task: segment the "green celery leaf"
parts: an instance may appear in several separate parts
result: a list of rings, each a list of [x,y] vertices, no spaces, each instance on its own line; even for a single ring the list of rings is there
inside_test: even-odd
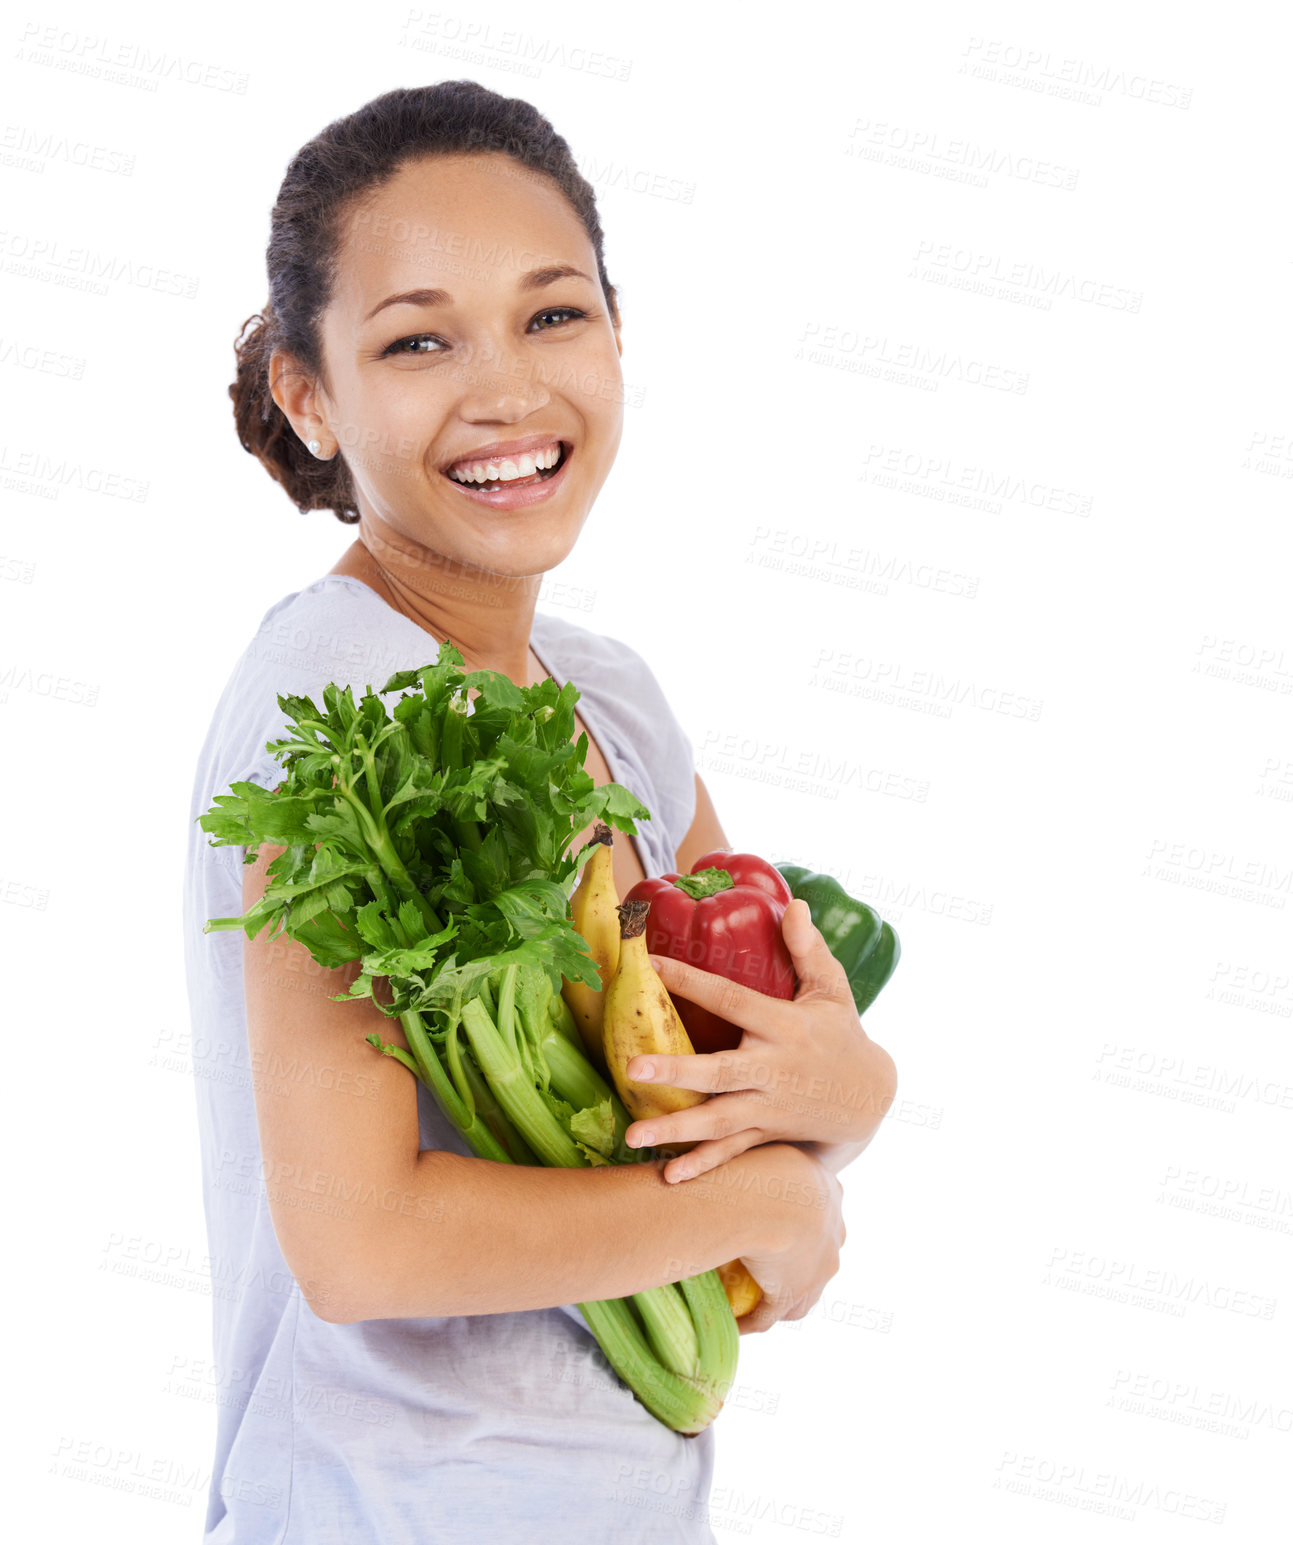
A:
[[[490,826],[477,850],[463,849],[460,855],[463,870],[477,896],[492,896],[506,887],[510,879],[508,846],[503,830],[497,826]]]
[[[576,752],[575,744],[568,742],[555,749],[546,751],[539,747],[521,744],[509,735],[501,735],[497,743],[497,752],[506,757],[509,780],[523,788],[536,791],[546,791],[556,771],[574,760]]]
[[[605,1098],[600,1104],[575,1112],[571,1118],[569,1128],[572,1137],[578,1141],[586,1153],[591,1149],[601,1156],[601,1162],[611,1162],[615,1149],[614,1117],[610,1100]]]
[[[390,676],[381,690],[384,695],[396,691],[403,691],[410,688],[420,687],[420,678],[422,670],[426,667],[397,671]],[[415,701],[413,698],[407,701]]]
[[[401,900],[398,910],[399,921],[409,939],[419,943],[427,934],[427,926],[422,914],[415,902],[410,899]]]
[[[442,792],[447,776],[445,770],[436,768],[424,759],[406,762],[406,771],[394,791],[386,800],[386,813],[407,802],[416,801],[419,807],[419,814],[429,817],[435,814],[442,802]]]
[[[476,899],[476,894],[465,872],[461,857],[454,857],[449,866],[448,874],[439,889],[439,897],[446,902],[467,905],[474,903]]]
[[[496,908],[522,937],[530,937],[554,923],[565,925],[568,900],[563,889],[555,883],[544,879],[533,878],[515,884],[492,898],[489,904]]]
[[[258,848],[261,844],[288,846],[309,840],[313,806],[310,800],[272,792],[255,783],[240,780],[230,785],[231,793],[215,797],[216,810],[197,818],[203,829],[217,838],[211,846],[235,844]]]
[[[464,661],[463,656],[448,639],[440,645],[436,661],[417,668],[399,671],[390,676],[382,690],[383,695],[393,691],[402,691],[412,688],[420,688],[428,701],[442,696],[447,684],[453,685],[460,676]]]
[[[356,911],[354,922],[357,930],[366,943],[377,949],[395,950],[401,946],[388,920],[383,914],[381,903],[375,899]]]
[[[298,724],[305,719],[319,721],[325,717],[310,697],[278,694],[276,700],[283,714]]]
[[[326,968],[334,969],[360,958],[362,951],[362,942],[356,933],[345,929],[332,914],[324,913],[303,924],[294,924],[290,931],[292,936],[307,948],[317,963]]]
[[[440,963],[444,955],[444,945],[456,934],[456,925],[451,923],[435,934],[430,935],[415,945],[369,951],[364,957],[364,967],[373,974],[394,977],[404,977],[431,969]]]
[[[348,739],[357,717],[357,709],[351,687],[347,684],[343,689],[334,683],[330,683],[323,688],[323,698],[329,722],[335,724],[342,732],[343,738]]]
[[[635,820],[650,820],[650,811],[630,790],[614,781],[599,786],[597,792],[604,799],[599,813],[604,820],[630,835],[636,833]]]
[[[523,691],[504,674],[487,670],[479,670],[467,674],[463,680],[463,686],[470,689],[480,688],[483,701],[488,707],[497,707],[510,712],[522,710],[526,704]]]

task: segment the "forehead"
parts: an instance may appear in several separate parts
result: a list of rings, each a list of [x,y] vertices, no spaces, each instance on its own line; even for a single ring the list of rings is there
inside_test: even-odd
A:
[[[332,309],[358,319],[388,294],[417,287],[445,289],[457,299],[514,292],[520,274],[549,263],[568,262],[594,274],[592,246],[581,220],[551,179],[501,153],[429,157],[407,164],[349,211],[340,228]]]

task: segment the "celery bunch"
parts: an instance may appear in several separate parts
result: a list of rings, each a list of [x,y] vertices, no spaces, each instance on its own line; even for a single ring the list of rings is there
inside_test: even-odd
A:
[[[460,652],[446,640],[434,664],[394,674],[379,693],[325,686],[322,709],[305,697],[278,696],[288,733],[266,746],[285,771],[276,789],[238,781],[197,821],[217,845],[242,845],[251,864],[264,844],[285,849],[268,867],[266,892],[243,917],[209,919],[205,931],[241,928],[253,938],[266,926],[304,944],[319,965],[333,968],[357,961],[361,971],[344,997],[368,997],[401,1024],[409,1050],[368,1036],[377,1051],[397,1058],[422,1081],[475,1155],[497,1161],[570,1167],[639,1161],[648,1156],[622,1142],[629,1114],[588,1058],[560,991],[562,976],[600,987],[597,969],[566,911],[576,873],[598,845],[570,853],[575,836],[598,817],[631,835],[650,812],[621,784],[595,785],[584,767],[588,737],[572,741],[577,688],[549,680],[521,689],[500,672],[464,672]],[[714,1420],[735,1374],[739,1335],[716,1270],[621,1299],[580,1303],[582,1314],[616,1372],[659,1421],[691,1434]],[[388,981],[389,1004],[372,993],[378,977]],[[381,697],[402,692],[389,712]]]

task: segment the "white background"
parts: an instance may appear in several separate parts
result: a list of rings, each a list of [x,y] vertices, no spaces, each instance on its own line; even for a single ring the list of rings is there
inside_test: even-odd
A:
[[[227,390],[238,325],[264,303],[267,217],[288,159],[322,126],[391,87],[465,75],[535,103],[566,137],[597,192],[625,326],[626,430],[618,460],[575,552],[546,585],[539,607],[626,640],[646,655],[685,725],[732,844],[834,871],[897,924],[903,962],[866,1025],[898,1061],[900,1100],[870,1150],[846,1172],[847,1258],[813,1315],[741,1343],[740,1396],[720,1418],[714,1509],[717,1538],[1088,1540],[1284,1539],[1293,1448],[1290,901],[1293,789],[1287,53],[1276,6],[1199,9],[946,4],[840,21],[833,6],[703,7],[674,1],[637,23],[604,6],[310,9],[228,5],[193,12],[23,6],[5,23],[3,425],[4,932],[9,958],[10,1387],[16,1481],[59,1539],[196,1540],[205,1498],[191,1478],[168,1503],[131,1489],[133,1475],[208,1473],[218,1385],[193,1398],[210,1358],[200,1187],[178,912],[192,766],[224,679],[269,605],[328,569],[352,534],[323,511],[303,519],[235,439]],[[113,1271],[124,1258],[169,1261],[187,1287]],[[78,290],[75,250],[90,248],[118,277]],[[149,52],[127,82],[104,78],[107,58]],[[149,289],[147,264],[184,284]]]

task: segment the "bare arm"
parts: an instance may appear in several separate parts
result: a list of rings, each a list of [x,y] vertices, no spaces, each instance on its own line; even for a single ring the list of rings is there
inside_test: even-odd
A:
[[[506,1312],[621,1296],[744,1257],[758,1277],[759,1266],[785,1281],[788,1299],[805,1291],[810,1305],[838,1265],[829,1212],[838,1209],[837,1183],[789,1144],[769,1145],[685,1186],[667,1184],[662,1162],[574,1171],[510,1165],[438,1150],[420,1151],[415,1082],[408,1070],[364,1042],[374,1028],[389,1042],[405,1045],[399,1025],[366,1000],[331,1002],[356,972],[321,970],[302,945],[264,932],[244,944],[244,975],[252,1065],[264,1071],[256,1086],[257,1114],[271,1215],[283,1255],[313,1311],[328,1321]],[[244,910],[262,894],[265,868],[280,849],[268,849],[244,873]],[[313,1068],[313,1076],[275,1079],[275,1068]]]
[[[842,1169],[865,1149],[867,1143],[841,1144],[827,1144],[811,1141],[803,1141],[795,1145],[816,1157],[831,1172],[838,1175]]]
[[[679,874],[689,873],[694,860],[711,849],[731,847],[724,832],[707,789],[698,772],[695,776],[696,806],[692,825],[677,850],[676,869]]]

